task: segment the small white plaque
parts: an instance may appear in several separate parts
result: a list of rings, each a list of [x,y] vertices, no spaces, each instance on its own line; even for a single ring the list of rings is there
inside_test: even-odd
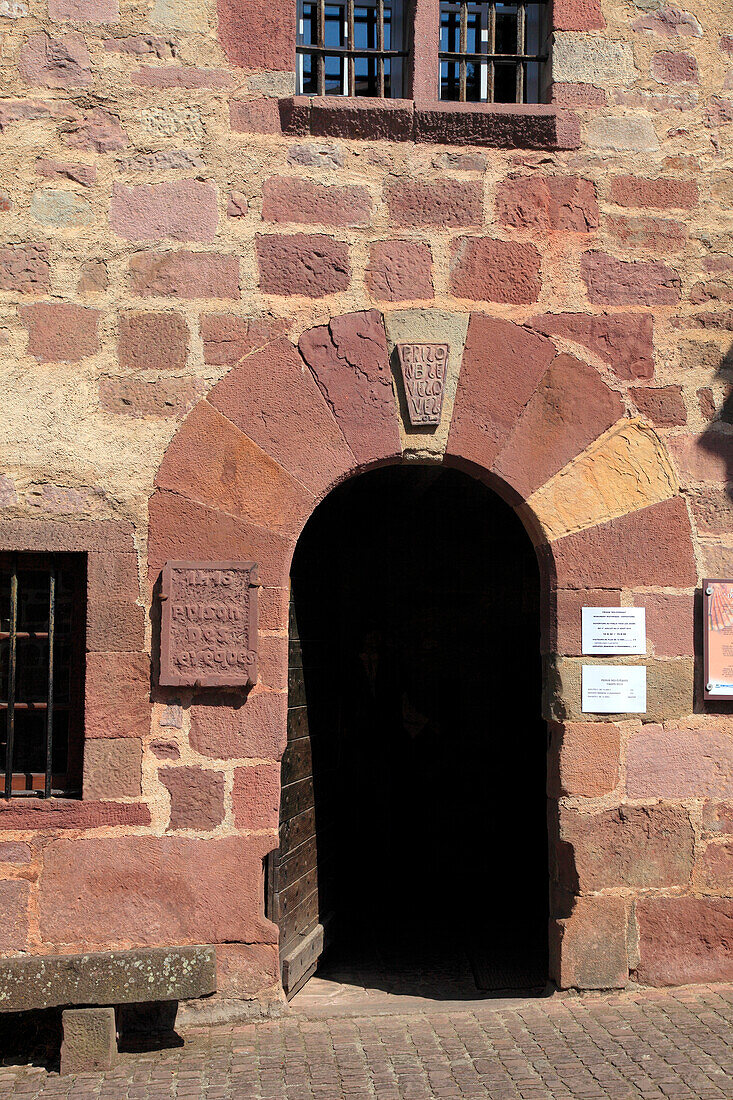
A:
[[[589,655],[623,654],[646,655],[646,635],[645,608],[613,607],[582,607],[582,653]]]
[[[646,666],[615,666],[583,665],[582,670],[582,712],[587,713],[646,713],[646,695],[647,671]]]

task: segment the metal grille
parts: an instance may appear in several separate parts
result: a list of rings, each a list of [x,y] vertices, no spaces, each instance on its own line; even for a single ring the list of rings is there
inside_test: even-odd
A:
[[[404,59],[407,55],[403,50],[402,3],[395,0],[345,0],[339,3],[327,3],[323,0],[298,0],[297,85],[299,94],[389,97],[402,96]]]
[[[56,793],[77,793],[74,788],[80,786],[84,632],[81,622],[84,616],[83,561],[79,555],[51,555],[15,554],[0,556],[0,764],[4,771],[4,798],[23,793],[43,794],[47,798]]]
[[[475,3],[464,0],[442,0],[440,7],[440,97],[445,100],[508,103],[536,103],[540,101],[543,64],[546,60],[544,15],[547,9],[546,2],[502,3],[498,1]]]

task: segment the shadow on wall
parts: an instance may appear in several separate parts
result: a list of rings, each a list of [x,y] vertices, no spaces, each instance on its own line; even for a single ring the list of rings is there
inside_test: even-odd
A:
[[[721,405],[716,405],[714,393],[708,388],[697,391],[703,413],[709,417],[709,424],[700,437],[700,448],[714,456],[719,456],[725,465],[726,494],[733,500],[733,434],[728,427],[733,424],[733,344],[719,364],[715,375],[725,384],[723,401]]]

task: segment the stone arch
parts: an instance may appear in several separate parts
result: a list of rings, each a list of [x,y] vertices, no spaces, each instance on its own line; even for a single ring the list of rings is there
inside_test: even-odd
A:
[[[255,758],[257,768],[238,768],[234,786],[234,826],[269,830],[276,844],[279,796],[279,760],[286,742],[288,571],[299,534],[318,503],[338,483],[373,466],[402,461],[412,446],[401,427],[384,318],[375,310],[336,317],[303,333],[297,347],[283,335],[254,346],[188,415],[163,456],[149,506],[149,579],[153,586],[166,559],[253,559],[259,563],[261,590],[260,680],[247,697],[217,706],[192,705],[190,741],[193,749],[215,759]],[[488,484],[515,508],[535,544],[542,576],[545,713],[551,729],[550,798],[586,793],[564,771],[562,754],[588,722],[580,707],[581,662],[578,625],[581,605],[645,601],[634,589],[691,590],[697,582],[690,521],[667,450],[649,422],[627,415],[622,392],[594,365],[527,326],[474,312],[470,317],[454,393],[445,404],[442,451],[429,457],[462,468]],[[630,963],[626,953],[630,900],[598,895],[599,875],[589,875],[583,859],[603,862],[603,838],[578,841],[578,809],[557,811],[551,821],[554,935],[553,975],[561,986],[602,988],[626,982]],[[693,712],[694,653],[671,661],[648,655],[649,719],[660,720]],[[588,790],[621,800],[618,745],[615,765],[606,761]],[[606,928],[614,951],[597,954],[588,942],[597,927]],[[409,310],[401,318],[409,330]],[[259,808],[251,815],[248,798]]]

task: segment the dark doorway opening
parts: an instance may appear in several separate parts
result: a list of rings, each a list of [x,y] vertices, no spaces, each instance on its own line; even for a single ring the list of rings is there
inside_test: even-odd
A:
[[[299,542],[292,567],[288,749],[284,756],[280,848],[269,870],[270,915],[280,924],[285,991],[297,991],[312,973],[407,993],[429,988],[448,998],[513,989],[543,988],[547,980],[548,877],[546,807],[546,728],[540,717],[539,570],[531,543],[513,511],[487,487],[458,470],[417,465],[384,468],[356,477],[331,493],[314,513]]]

